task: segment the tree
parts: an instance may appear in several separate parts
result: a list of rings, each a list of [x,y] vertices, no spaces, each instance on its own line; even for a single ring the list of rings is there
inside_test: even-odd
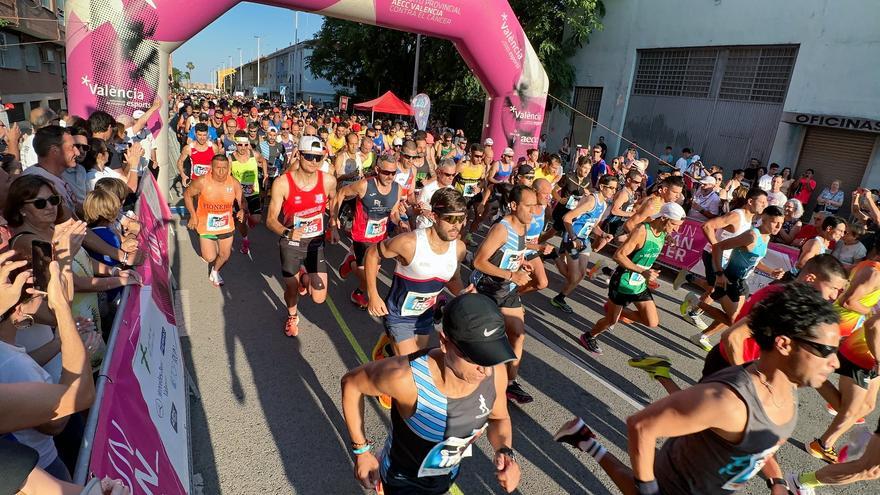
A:
[[[186,71],[185,76],[188,82],[191,82],[191,72],[194,70],[195,66],[191,61],[186,63],[187,73]]]
[[[179,89],[180,87],[181,80],[184,76],[182,71],[177,67],[172,68],[171,80],[171,84],[173,89]]]
[[[388,89],[404,97],[410,96],[416,38],[413,34],[326,17],[315,41],[312,54],[306,62],[314,76],[326,79],[339,86],[352,86],[359,99],[374,98]],[[569,98],[574,81],[575,70],[570,61],[571,56],[588,41],[590,33],[601,28],[601,18],[606,11],[601,0],[511,0],[511,5],[548,74],[551,94],[565,101]],[[432,97],[432,115],[446,117],[450,124],[464,128],[471,135],[479,134],[485,93],[450,41],[424,37],[422,41],[418,89]]]

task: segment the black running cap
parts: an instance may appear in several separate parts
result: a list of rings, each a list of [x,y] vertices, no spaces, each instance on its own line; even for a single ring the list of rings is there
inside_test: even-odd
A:
[[[476,293],[469,293],[458,297],[447,303],[443,310],[443,332],[469,360],[480,366],[492,366],[515,360],[516,357],[505,333],[504,319],[495,301],[487,296]]]

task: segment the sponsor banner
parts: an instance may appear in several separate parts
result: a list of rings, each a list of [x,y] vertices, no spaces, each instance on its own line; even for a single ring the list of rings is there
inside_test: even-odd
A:
[[[416,125],[419,130],[425,130],[427,125],[431,107],[431,102],[429,96],[423,93],[418,93],[412,100],[411,105],[413,109]]]
[[[90,476],[123,479],[135,494],[189,493],[190,484],[186,385],[178,331],[174,315],[168,267],[167,223],[171,215],[150,173],[146,175],[137,209],[142,228],[139,241],[148,251],[146,262],[136,269],[144,280],[143,287],[131,287],[113,332],[118,332],[112,352],[102,399],[98,407],[98,417],[89,466]]]
[[[349,102],[349,97],[347,96],[340,96],[339,101],[339,110],[345,112],[343,111],[347,111]]]
[[[706,239],[702,231],[702,223],[692,219],[685,219],[678,232],[669,235],[663,250],[658,260],[662,264],[676,268],[688,268],[689,270],[702,272],[702,253],[707,243]]]

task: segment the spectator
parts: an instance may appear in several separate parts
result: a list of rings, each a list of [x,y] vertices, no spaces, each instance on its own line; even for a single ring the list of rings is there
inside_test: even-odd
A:
[[[65,170],[77,166],[76,160],[79,155],[79,150],[74,146],[75,142],[69,130],[56,125],[52,125],[41,128],[34,137],[33,144],[38,157],[36,164],[24,170],[23,175],[34,175],[45,178],[58,193],[69,211],[81,213],[81,203],[77,203],[72,189],[62,178]]]
[[[782,208],[787,201],[787,197],[780,191],[783,183],[783,179],[781,175],[775,175],[771,181],[771,188],[768,192],[768,205],[775,206]]]
[[[687,172],[689,168],[692,161],[692,150],[686,147],[682,149],[682,155],[676,162],[676,168],[683,174]]]
[[[845,194],[840,188],[840,179],[836,179],[831,182],[830,187],[824,188],[817,199],[816,207],[814,211],[822,211],[833,215],[837,213],[844,201]]]
[[[673,149],[671,146],[666,146],[663,153],[659,154],[659,159],[663,162],[668,165],[672,164],[674,160]]]
[[[603,175],[612,173],[611,169],[602,157],[602,148],[595,144],[591,150],[591,156],[590,154],[591,164],[590,174],[592,187],[595,189],[598,179]]]
[[[729,204],[729,210],[734,210],[743,207],[746,203],[749,190],[750,190],[748,186],[744,185],[741,185],[735,189],[731,196]]]
[[[699,221],[705,221],[717,217],[720,211],[720,198],[718,194],[715,190],[717,183],[716,179],[711,176],[706,176],[700,182],[701,186],[694,191],[689,216]]]
[[[89,140],[89,149],[83,162],[83,166],[87,169],[87,179],[88,191],[94,190],[96,182],[105,177],[109,177],[118,179],[124,182],[127,179],[115,170],[109,168],[106,163],[109,161],[110,153],[104,140],[93,138]]]
[[[31,110],[29,121],[32,127],[32,132],[26,136],[20,147],[20,160],[23,171],[39,162],[39,155],[33,141],[36,137],[37,131],[49,125],[54,120],[58,120],[55,114],[51,109],[40,107]]]
[[[769,171],[759,176],[758,187],[767,192],[771,191],[773,177],[778,173],[779,169],[779,165],[775,163],[771,163],[769,167]],[[763,171],[763,168],[759,169],[759,170]]]
[[[733,171],[733,175],[721,189],[719,192],[719,196],[721,200],[721,211],[724,213],[731,211],[730,203],[733,197],[734,192],[741,186],[744,175],[744,171],[741,169],[737,169]]]
[[[799,200],[793,198],[786,201],[783,207],[784,217],[783,223],[778,233],[774,237],[772,241],[790,245],[801,229],[802,225],[801,218],[804,212],[803,206]]]
[[[558,151],[558,153],[562,160],[564,166],[567,172],[569,170],[571,161],[571,151],[570,142],[568,137],[564,137],[561,145]]]
[[[788,196],[791,196],[789,189],[792,184],[794,180],[791,174],[791,167],[784,167],[781,172],[781,175],[783,179],[783,183],[781,189],[782,192]]]
[[[541,134],[539,140],[538,149],[540,154],[542,154],[546,153],[547,149],[547,138],[546,134]]]
[[[754,157],[750,158],[748,166],[745,170],[745,180],[749,181],[751,185],[755,184],[757,180],[764,173],[758,174],[761,161]]]
[[[810,224],[803,225],[793,240],[791,244],[796,247],[801,247],[806,241],[815,237],[820,234],[822,224],[827,216],[827,214],[823,212],[817,212],[812,215]]]
[[[849,270],[857,263],[866,258],[867,254],[867,248],[860,242],[859,238],[864,235],[865,230],[862,226],[855,224],[850,224],[847,228],[842,241],[837,244],[833,251],[833,256],[836,258]]]
[[[83,164],[89,150],[88,137],[86,130],[80,127],[67,127],[74,141],[74,146],[79,152],[75,160],[75,165],[65,169],[61,177],[67,184],[72,192],[76,204],[82,204],[89,189],[88,184],[87,171]]]
[[[817,186],[816,182],[813,178],[814,173],[813,169],[806,169],[799,179],[792,184],[789,188],[788,196],[799,200],[803,205],[807,205],[810,201],[812,193],[814,192]]]
[[[605,140],[604,136],[599,136],[598,141],[595,145],[601,148],[602,152],[601,158],[604,160],[606,156],[607,152],[607,146],[604,140]]]

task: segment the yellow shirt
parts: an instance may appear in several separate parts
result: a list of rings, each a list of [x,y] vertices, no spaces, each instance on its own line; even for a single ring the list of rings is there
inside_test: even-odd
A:
[[[337,137],[335,132],[330,134],[327,140],[328,147],[330,148],[330,155],[336,155],[345,145],[345,136],[341,137]]]

